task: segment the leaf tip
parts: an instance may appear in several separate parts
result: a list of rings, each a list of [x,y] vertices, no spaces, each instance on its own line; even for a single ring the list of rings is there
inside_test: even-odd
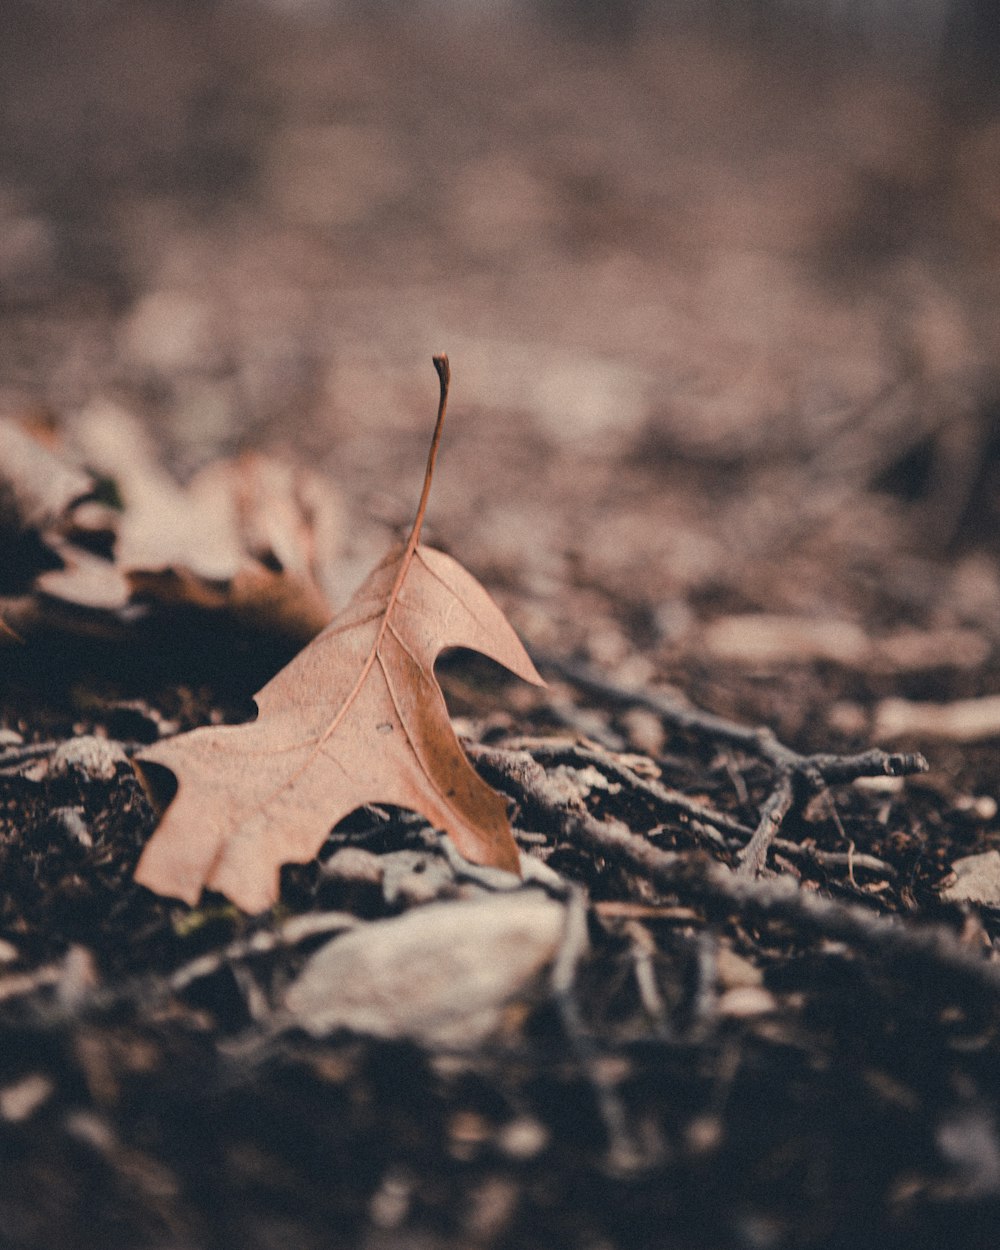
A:
[[[446,353],[439,353],[432,357],[433,363],[441,384],[442,392],[446,394],[450,381],[450,364],[449,359]]]

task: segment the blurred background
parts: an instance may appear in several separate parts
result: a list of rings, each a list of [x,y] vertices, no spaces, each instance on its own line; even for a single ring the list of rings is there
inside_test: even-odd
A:
[[[447,350],[453,365],[453,408],[427,530],[495,589],[529,640],[646,679],[692,649],[718,615],[764,611],[880,629],[969,627],[1000,641],[1000,370],[1000,10],[989,0],[604,0],[458,0],[412,3],[317,0],[5,0],[0,19],[0,412],[48,412],[66,432],[96,405],[119,405],[144,419],[179,476],[237,447],[285,445],[332,477],[347,506],[337,587],[343,596],[413,511],[437,394],[430,354]]]

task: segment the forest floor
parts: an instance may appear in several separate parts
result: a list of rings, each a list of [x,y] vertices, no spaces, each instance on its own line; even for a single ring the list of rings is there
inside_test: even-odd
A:
[[[366,807],[335,827],[316,861],[284,869],[280,904],[252,918],[213,894],[193,908],[143,889],[131,874],[157,819],[130,761],[147,744],[199,725],[248,719],[253,695],[299,648],[305,628],[240,606],[219,579],[172,597],[148,584],[123,604],[68,575],[65,516],[30,521],[0,465],[0,616],[18,635],[0,647],[0,1243],[21,1249],[359,1247],[369,1250],[988,1246],[1000,1235],[1000,712],[1000,467],[996,426],[1000,337],[1000,120],[977,86],[819,49],[650,28],[617,41],[503,20],[298,19],[246,4],[78,3],[59,11],[13,3],[0,19],[0,418],[27,430],[126,518],[159,493],[141,528],[186,568],[204,554],[178,483],[250,449],[309,478],[311,576],[336,610],[413,517],[436,398],[431,353],[452,359],[452,407],[424,533],[489,587],[550,682],[539,691],[462,652],[437,669],[460,736],[482,777],[506,794],[533,883],[518,893],[561,907],[564,933],[545,968],[466,1039],[435,1026],[422,972],[401,971],[408,1022],[321,1030],[287,1017],[288,992],[317,953],[396,918],[487,900],[512,882],[470,871],[412,814]],[[76,515],[92,554],[107,555],[108,534]],[[762,871],[748,872],[743,849],[756,831]]]

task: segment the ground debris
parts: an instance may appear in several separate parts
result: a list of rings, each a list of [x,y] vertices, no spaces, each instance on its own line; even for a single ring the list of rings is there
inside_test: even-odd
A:
[[[966,4],[938,46],[940,4],[857,5],[753,6],[753,22],[673,24],[691,5],[541,3],[495,16],[363,5],[82,3],[0,6],[0,59],[9,93],[0,163],[0,408],[39,440],[31,501],[10,504],[7,444],[0,462],[0,583],[0,1243],[26,1249],[576,1250],[917,1250],[998,1242],[998,907],[946,894],[954,864],[998,848],[996,728],[975,704],[1000,690],[996,389],[1000,145],[986,4]],[[289,659],[317,604],[262,594],[296,569],[336,607],[404,525],[422,409],[411,384],[413,360],[446,345],[462,371],[462,400],[430,540],[467,560],[529,644],[556,659],[550,692],[502,687],[497,672],[448,655],[436,669],[474,766],[506,795],[523,875],[471,866],[421,818],[389,806],[353,811],[309,861],[283,868],[279,903],[251,919],[209,892],[195,909],[154,897],[133,880],[154,816],[130,768],[49,770],[63,744],[93,737],[133,756],[178,731],[248,720],[250,696]],[[434,909],[505,903],[530,892],[568,916],[553,957],[477,1047],[279,1026],[285,1000],[313,960]],[[910,717],[902,737],[881,733],[898,698]],[[947,734],[911,712],[961,710]],[[145,568],[127,578],[110,557],[128,549]],[[907,42],[906,64],[892,66],[893,34]],[[245,597],[231,571],[252,560]],[[859,29],[880,31],[859,60]]]
[[[566,919],[563,905],[532,889],[471,900],[423,906],[397,918],[374,923],[326,945],[311,958],[284,998],[289,1020],[318,1038],[344,1029],[390,1039],[410,1039],[431,1048],[476,1048],[499,1029],[514,1000],[523,995],[555,955]]]

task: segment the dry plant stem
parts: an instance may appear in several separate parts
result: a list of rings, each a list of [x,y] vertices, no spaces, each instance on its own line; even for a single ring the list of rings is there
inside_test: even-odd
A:
[[[761,809],[760,820],[749,845],[740,856],[740,875],[757,876],[764,867],[769,847],[780,830],[785,818],[801,796],[816,794],[828,786],[871,776],[902,776],[928,771],[927,761],[920,753],[889,753],[875,749],[853,755],[822,753],[804,755],[784,745],[768,727],[747,727],[696,708],[687,707],[651,691],[628,689],[610,681],[585,664],[545,654],[533,656],[539,669],[552,671],[585,691],[619,706],[643,707],[656,713],[666,725],[738,748],[773,765],[778,774],[771,793]]]
[[[714,810],[652,779],[643,777],[611,754],[578,745],[574,743],[537,739],[523,742],[524,746],[536,760],[558,762],[570,761],[596,767],[608,777],[655,801],[657,806],[673,814],[682,814],[693,821],[745,839],[752,836],[753,831],[729,815]],[[476,747],[465,743],[467,752],[476,758]]]
[[[722,918],[733,912],[758,920],[778,919],[795,924],[808,933],[853,944],[889,961],[911,962],[938,973],[953,986],[988,993],[1000,1000],[1000,964],[972,955],[949,930],[939,925],[918,927],[861,906],[805,892],[788,876],[762,881],[740,876],[702,853],[682,853],[660,850],[621,824],[596,820],[581,804],[567,804],[548,781],[545,771],[527,752],[508,752],[497,749],[480,753],[479,759],[520,802],[545,811],[558,820],[567,836],[587,846],[592,852],[619,862],[685,902],[695,902]]]
[[[573,889],[567,903],[565,932],[553,966],[550,980],[552,995],[570,1045],[593,1090],[596,1103],[607,1137],[606,1168],[612,1175],[623,1176],[631,1175],[654,1162],[636,1140],[630,1129],[626,1112],[613,1081],[602,1064],[598,1045],[584,1024],[575,992],[577,970],[587,950],[587,900],[583,890]]]
[[[55,741],[14,746],[0,750],[0,771],[5,773],[25,763],[37,760],[53,753],[58,745]]]
[[[648,798],[671,815],[680,814],[687,819],[686,829],[711,845],[727,851],[747,852],[745,846],[755,835],[755,831],[725,813],[719,812],[636,772],[615,755],[568,740],[519,737],[505,742],[504,750],[524,750],[542,765],[570,763],[596,767],[610,779],[618,782],[632,794]],[[788,857],[809,861],[823,867],[850,865],[891,878],[897,873],[892,865],[870,854],[828,851],[809,845],[803,845],[778,837],[771,837],[770,844]],[[488,762],[487,755],[493,749],[464,739],[463,748],[473,760]],[[545,842],[545,834],[530,834],[518,829],[515,834],[521,843]],[[654,839],[659,831],[653,828],[646,836]]]
[[[780,838],[774,838],[772,842],[773,847],[787,857],[810,861],[822,867],[852,866],[856,869],[863,869],[887,878],[894,878],[897,874],[896,869],[890,864],[872,855],[861,852],[846,852],[826,851],[810,845],[803,845]]]
[[[685,706],[653,691],[626,688],[611,681],[586,664],[534,651],[532,655],[538,669],[552,672],[587,692],[620,706],[642,707],[654,712],[666,723],[679,730],[691,732],[728,744],[794,773],[815,773],[827,784],[844,782],[865,776],[900,776],[928,770],[927,762],[921,754],[894,753],[872,750],[849,756],[826,753],[804,755],[782,744],[768,727],[748,727],[693,707]]]
[[[166,982],[172,992],[182,992],[195,982],[214,975],[226,967],[248,958],[261,955],[280,948],[293,946],[307,939],[339,932],[355,927],[361,922],[352,914],[341,912],[323,912],[294,917],[277,931],[262,930],[248,938],[235,941],[220,950],[207,953],[185,963],[170,974]]]
[[[794,792],[792,774],[787,773],[780,775],[775,788],[762,807],[759,823],[750,840],[738,855],[738,872],[740,876],[758,877],[764,868],[769,848],[780,830],[783,822],[793,804]]]
[[[647,928],[636,919],[624,921],[623,929],[629,940],[636,984],[643,1007],[652,1022],[656,1035],[665,1040],[670,1040],[673,1035],[670,1027],[665,1003],[657,983],[654,959],[657,947]]]

